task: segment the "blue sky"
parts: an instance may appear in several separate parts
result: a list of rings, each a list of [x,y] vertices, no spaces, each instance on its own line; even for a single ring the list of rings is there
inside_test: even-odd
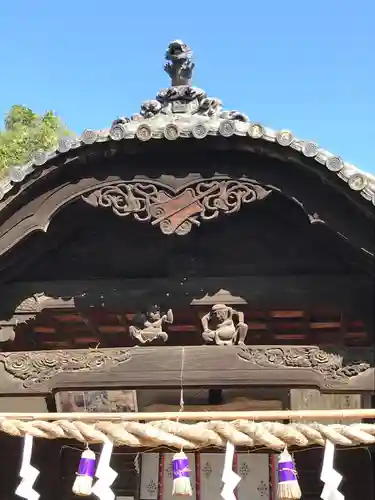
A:
[[[230,1],[192,0],[184,2],[130,1],[67,0],[60,2],[49,0],[2,0],[0,8],[1,75],[0,112],[3,116],[14,103],[23,104],[39,112],[53,108],[76,133],[88,128],[103,128],[109,126],[114,118],[138,112],[140,103],[155,96],[158,90],[168,85],[168,77],[163,71],[163,56],[168,43],[175,38],[182,38],[193,49],[196,61],[194,84],[204,89],[212,96],[221,98],[226,108],[242,110],[253,120],[274,128],[289,128],[299,137],[316,141],[323,147],[366,170],[375,172],[375,0],[316,0],[312,2],[298,0],[269,1],[234,0]]]

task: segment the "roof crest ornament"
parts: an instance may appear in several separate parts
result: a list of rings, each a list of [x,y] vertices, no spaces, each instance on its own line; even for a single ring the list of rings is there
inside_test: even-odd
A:
[[[135,120],[141,120],[153,118],[157,116],[175,115],[181,119],[185,116],[190,116],[195,115],[208,118],[215,117],[228,120],[235,120],[243,122],[249,122],[248,117],[243,113],[236,111],[223,111],[221,99],[208,97],[204,90],[192,86],[192,78],[195,65],[193,61],[193,53],[186,43],[181,40],[175,40],[170,42],[165,53],[166,62],[164,66],[164,69],[171,79],[171,84],[169,88],[160,90],[157,94],[155,99],[149,100],[142,103],[140,113],[132,116],[130,120],[123,117],[118,119],[113,122],[112,126],[128,123]]]
[[[193,61],[193,51],[181,40],[174,40],[169,45],[166,51],[165,56],[166,61],[164,67],[165,72],[171,77],[171,85],[172,87],[184,85],[185,86],[191,86],[192,80],[192,76],[195,65]]]

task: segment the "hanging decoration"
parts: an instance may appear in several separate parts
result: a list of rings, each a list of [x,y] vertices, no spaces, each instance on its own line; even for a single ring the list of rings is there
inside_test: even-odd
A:
[[[343,478],[341,474],[334,469],[334,465],[335,445],[330,441],[326,439],[324,454],[322,469],[320,478],[324,485],[320,498],[323,500],[344,500],[344,495],[337,490]]]
[[[338,490],[343,478],[334,468],[335,445],[358,446],[362,444],[368,446],[375,443],[375,423],[358,423],[338,426],[313,423],[309,424],[293,423],[275,425],[275,421],[282,418],[305,418],[309,420],[337,417],[337,410],[300,412],[205,412],[204,417],[198,412],[184,412],[181,395],[181,411],[176,414],[172,412],[143,414],[135,413],[118,414],[114,417],[106,413],[97,414],[94,423],[91,415],[84,413],[76,415],[67,413],[14,414],[0,413],[0,431],[24,438],[24,443],[20,476],[21,480],[15,494],[26,500],[39,500],[40,494],[33,488],[40,471],[31,465],[33,437],[49,439],[75,439],[82,442],[104,442],[94,480],[95,454],[88,449],[83,452],[73,490],[75,494],[82,496],[93,494],[101,500],[115,500],[115,495],[111,488],[118,474],[109,466],[114,445],[121,443],[135,448],[168,446],[180,449],[173,457],[173,496],[193,496],[188,459],[183,449],[198,450],[210,444],[219,448],[226,444],[225,462],[222,476],[223,486],[221,493],[222,500],[235,500],[235,490],[241,479],[233,470],[235,445],[247,446],[251,449],[262,447],[269,450],[285,450],[280,454],[278,468],[279,481],[277,496],[279,500],[298,500],[302,497],[294,462],[286,447],[292,444],[304,449],[312,445],[325,445],[321,479],[324,484],[320,499],[325,500],[345,500],[344,495]],[[340,410],[341,418],[372,418],[375,414],[375,409],[367,410]],[[179,418],[199,422],[195,424],[177,422]],[[261,422],[254,421],[254,413]],[[174,418],[179,425],[171,425]],[[132,422],[131,426],[127,425],[128,420]],[[89,422],[82,425],[85,420]]]
[[[21,481],[15,492],[17,496],[18,496],[27,500],[38,500],[40,496],[38,492],[34,490],[33,486],[40,472],[36,468],[31,465],[31,460],[33,444],[33,437],[27,433],[24,438],[24,443],[21,466],[20,473]]]
[[[113,449],[113,442],[107,440],[103,445],[97,469],[95,475],[97,480],[93,486],[91,492],[101,500],[115,500],[115,495],[111,488],[118,474],[115,470],[110,467],[110,461]]]
[[[234,444],[228,441],[226,445],[226,449],[222,479],[224,484],[223,488],[221,492],[221,497],[225,500],[237,500],[234,492],[241,479],[241,477],[233,471],[233,463],[235,448]]]
[[[96,457],[94,452],[88,448],[82,453],[80,460],[77,475],[72,490],[75,495],[80,496],[90,496],[92,491],[92,487],[93,481],[95,475]]]
[[[180,452],[175,454],[172,459],[173,477],[173,485],[172,496],[192,496],[193,494],[192,487],[190,479],[190,471],[188,458],[185,453],[181,450]]]
[[[297,500],[301,499],[302,493],[298,482],[296,469],[294,461],[289,453],[286,448],[279,456],[278,463],[278,481],[277,496],[278,500]]]

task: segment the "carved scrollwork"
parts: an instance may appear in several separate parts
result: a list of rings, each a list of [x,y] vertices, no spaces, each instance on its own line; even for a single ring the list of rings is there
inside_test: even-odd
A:
[[[290,347],[281,347],[260,348],[245,346],[241,346],[238,355],[241,359],[261,367],[288,368],[309,368],[326,378],[324,379],[340,381],[358,375],[364,372],[370,368],[370,364],[363,362],[354,362],[344,366],[343,363],[343,357],[337,354],[328,353],[316,346]]]
[[[76,351],[19,352],[5,353],[0,353],[0,362],[2,362],[6,371],[14,377],[23,381],[23,386],[27,388],[47,382],[52,377],[60,373],[79,372],[88,372],[99,370],[107,369],[112,366],[116,366],[130,359],[130,353],[128,349],[116,349],[103,351],[95,349],[84,353]]]
[[[208,180],[199,182],[176,192],[167,187],[161,187],[157,184],[142,182],[120,183],[100,188],[88,195],[83,196],[83,200],[92,205],[98,207],[111,208],[116,215],[123,217],[132,214],[136,220],[144,222],[151,221],[151,225],[158,225],[164,234],[173,234],[184,235],[190,232],[193,225],[200,226],[200,220],[209,220],[217,218],[220,213],[231,214],[238,211],[243,204],[247,204],[264,198],[272,192],[255,183],[244,180]]]

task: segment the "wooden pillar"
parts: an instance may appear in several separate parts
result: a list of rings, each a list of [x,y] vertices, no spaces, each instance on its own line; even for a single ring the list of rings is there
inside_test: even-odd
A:
[[[342,450],[337,451],[335,466],[344,478],[340,489],[345,496],[345,500],[374,500],[374,484],[373,467],[370,452],[365,448],[360,449]],[[339,394],[321,394],[317,389],[290,389],[290,406],[291,410],[343,409],[363,407],[364,398],[358,394],[347,395]],[[299,479],[304,498],[311,500],[319,500],[322,487],[320,476],[323,454],[323,448],[297,452],[295,456]],[[337,421],[325,421],[325,423],[342,423]],[[344,423],[351,423],[347,419]]]

